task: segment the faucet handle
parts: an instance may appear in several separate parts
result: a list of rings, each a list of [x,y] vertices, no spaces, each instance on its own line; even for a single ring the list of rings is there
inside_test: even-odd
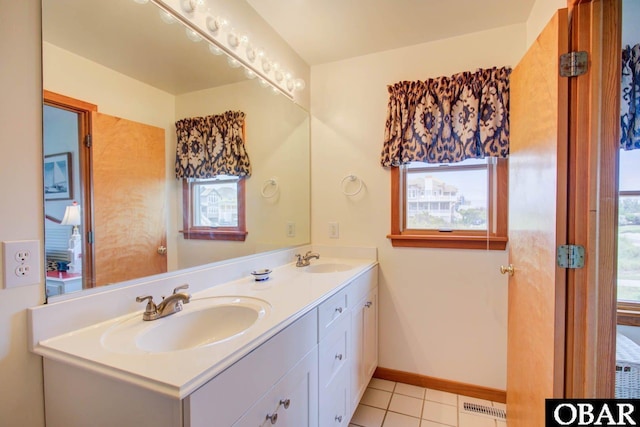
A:
[[[173,294],[179,293],[178,292],[179,290],[188,289],[189,287],[189,285],[188,284],[184,284],[175,288],[174,287]]]
[[[153,302],[153,297],[151,296],[139,296],[137,297],[136,298],[136,302],[140,303],[145,301],[146,300],[150,301],[148,303],[148,304],[152,304]]]
[[[153,301],[153,297],[151,296],[140,296],[136,297],[136,302],[143,302],[146,300],[148,300],[145,310],[145,315],[151,314],[156,312],[157,311],[157,307],[155,303]]]

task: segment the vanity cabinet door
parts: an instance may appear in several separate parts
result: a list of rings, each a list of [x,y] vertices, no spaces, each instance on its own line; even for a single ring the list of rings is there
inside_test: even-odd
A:
[[[348,427],[350,418],[349,405],[349,383],[348,370],[343,367],[339,372],[340,377],[335,379],[326,387],[321,389],[319,412],[320,420],[320,427]]]
[[[254,404],[262,399],[281,379],[304,359],[309,352],[317,353],[317,312],[315,308],[273,337],[184,399],[184,427],[229,427],[239,420]],[[315,365],[315,378],[317,390],[317,365]],[[301,423],[298,427],[306,425]],[[317,364],[317,354],[315,360]]]
[[[265,427],[273,425],[280,427],[318,427],[318,355],[317,348],[315,348],[290,371],[260,400],[237,422],[232,427]]]
[[[378,291],[376,287],[354,305],[352,313],[352,334],[351,338],[352,350],[351,389],[350,399],[352,412],[356,408],[377,366],[378,360]]]

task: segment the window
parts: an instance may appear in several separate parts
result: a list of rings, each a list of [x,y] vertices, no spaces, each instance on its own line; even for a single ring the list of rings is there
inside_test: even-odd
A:
[[[624,151],[620,150],[619,175],[618,231],[617,287],[618,303],[619,310],[623,310],[622,317],[627,312],[635,311],[638,318],[640,313],[640,171],[637,166],[640,162],[640,150]],[[631,324],[640,324],[640,317],[636,322]]]
[[[245,223],[245,180],[238,177],[220,175],[212,179],[183,179],[183,221],[184,227],[183,234],[185,239],[226,240],[244,241],[247,234]]]
[[[469,159],[458,163],[446,164],[433,164],[413,162],[407,165],[392,168],[392,230],[389,236],[394,246],[409,247],[463,248],[474,249],[505,249],[507,241],[507,159],[487,158],[485,159]]]

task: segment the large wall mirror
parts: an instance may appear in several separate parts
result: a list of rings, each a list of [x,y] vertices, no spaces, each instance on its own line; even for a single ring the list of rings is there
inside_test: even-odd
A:
[[[310,243],[310,178],[309,113],[286,97],[260,84],[259,79],[207,43],[152,3],[129,0],[43,0],[43,78],[44,96],[43,117],[46,283],[49,297],[267,251]],[[245,114],[244,142],[251,161],[252,175],[243,180],[244,193],[242,197],[224,185],[204,187],[198,203],[188,197],[183,182],[174,176],[177,140],[175,122],[186,118],[218,115],[228,111],[241,111]],[[239,206],[245,211],[246,235],[245,240],[185,239],[184,219],[195,208],[209,226],[224,228],[237,214]]]

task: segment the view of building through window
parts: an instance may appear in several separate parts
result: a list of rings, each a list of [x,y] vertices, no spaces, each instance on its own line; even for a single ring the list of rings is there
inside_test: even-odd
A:
[[[624,151],[620,150],[619,185],[618,236],[618,300],[640,302],[640,167],[640,150]]]
[[[214,179],[204,180],[198,180],[193,183],[193,225],[197,227],[238,227],[238,178],[229,176],[219,176]]]
[[[487,159],[470,159],[462,162],[450,164],[438,164],[412,163],[407,166],[406,185],[406,228],[410,229],[463,230],[486,230],[488,214],[488,178]]]

